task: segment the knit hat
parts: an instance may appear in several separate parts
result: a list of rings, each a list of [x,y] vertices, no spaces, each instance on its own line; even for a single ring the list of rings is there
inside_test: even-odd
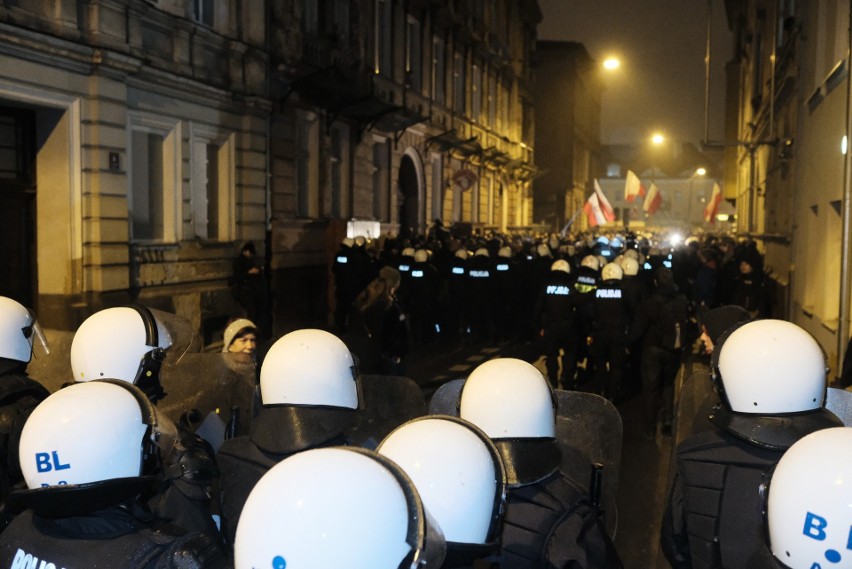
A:
[[[222,352],[228,352],[231,344],[236,336],[241,332],[247,329],[256,333],[257,326],[251,321],[245,318],[241,318],[235,320],[228,325],[225,330],[223,336],[223,345]]]

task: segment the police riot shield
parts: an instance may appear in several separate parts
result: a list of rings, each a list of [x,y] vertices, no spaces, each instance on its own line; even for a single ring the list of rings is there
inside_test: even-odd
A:
[[[430,400],[429,405],[429,415],[445,415],[458,417],[461,391],[464,385],[465,378],[450,380],[443,384],[435,391]]]
[[[616,498],[617,494],[623,431],[622,420],[615,406],[605,398],[595,394],[584,392],[556,390],[557,407],[556,424],[556,436],[562,455],[561,468],[563,472],[588,489],[592,484],[592,465],[598,463],[602,465],[601,505],[605,512],[607,529],[611,537],[615,535],[617,524]]]
[[[412,379],[401,376],[375,375],[361,375],[359,379],[361,404],[356,424],[345,433],[352,445],[373,449],[396,427],[407,421],[426,414],[426,404],[420,388]]]
[[[74,332],[49,329],[43,329],[50,352],[47,352],[41,348],[38,343],[34,341],[32,358],[27,367],[27,374],[33,379],[39,382],[52,393],[59,389],[63,384],[74,381],[70,361],[70,348],[73,340]]]
[[[674,449],[683,440],[701,432],[712,429],[712,425],[707,418],[713,407],[718,401],[710,376],[709,366],[705,364],[694,364],[690,375],[684,379],[675,397],[672,435]]]
[[[829,387],[827,390],[825,405],[826,408],[837,416],[843,422],[844,426],[848,427],[852,426],[852,391],[848,391],[844,389],[834,388]]]
[[[216,353],[187,353],[173,362],[167,357],[160,371],[160,380],[166,395],[157,405],[158,410],[177,423],[181,423],[193,430],[205,425],[204,433],[222,431],[218,429],[207,430],[217,423],[211,415],[217,415],[219,421],[226,426],[226,437],[238,436],[247,434],[251,419],[257,404],[256,368],[251,358],[246,354]],[[214,447],[218,441],[209,440]]]

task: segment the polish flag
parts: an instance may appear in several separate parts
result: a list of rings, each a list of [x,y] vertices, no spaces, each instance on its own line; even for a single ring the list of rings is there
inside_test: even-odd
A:
[[[715,223],[716,216],[718,212],[722,198],[721,188],[718,183],[714,183],[713,190],[711,197],[707,203],[704,210],[704,221],[710,223]]]
[[[662,196],[655,183],[652,182],[649,190],[643,204],[643,209],[647,214],[652,215],[657,211],[662,201]]]
[[[587,217],[589,227],[594,227],[605,223],[606,219],[600,204],[597,193],[593,193],[587,200],[583,206],[583,210]]]
[[[627,173],[625,187],[625,192],[624,196],[626,201],[631,202],[638,196],[644,198],[646,195],[646,189],[636,174],[632,171],[628,169]]]
[[[597,196],[600,208],[607,222],[608,221],[614,221],[616,217],[612,207],[602,190],[597,179],[594,179],[594,191]]]

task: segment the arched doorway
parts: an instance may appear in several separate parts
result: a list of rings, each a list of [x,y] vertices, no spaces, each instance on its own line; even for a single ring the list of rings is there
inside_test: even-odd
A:
[[[422,166],[417,155],[413,150],[409,149],[403,156],[400,163],[398,183],[399,191],[398,216],[399,222],[399,236],[404,237],[423,232],[423,217],[421,213],[421,207],[423,191],[423,179]]]

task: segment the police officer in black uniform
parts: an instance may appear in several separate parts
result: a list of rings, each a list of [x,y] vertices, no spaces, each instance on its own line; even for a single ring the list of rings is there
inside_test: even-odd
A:
[[[586,490],[560,470],[561,454],[555,438],[555,400],[547,381],[537,369],[525,361],[512,358],[499,358],[483,363],[474,370],[464,384],[460,400],[460,416],[476,425],[490,437],[503,458],[509,487],[498,564],[501,569],[538,569],[544,567],[617,569],[622,567],[620,559]]]
[[[31,312],[15,300],[0,296],[0,505],[2,505],[11,486],[23,481],[18,463],[18,450],[17,445],[21,430],[29,414],[49,393],[47,389],[27,375],[26,369],[32,356],[32,343],[35,332],[36,322]]]
[[[414,260],[410,273],[409,310],[413,340],[417,343],[423,344],[428,343],[435,338],[437,321],[437,308],[439,300],[440,284],[440,274],[430,259],[429,251],[425,249],[419,249],[415,251]]]
[[[302,329],[289,333],[277,340],[270,349],[261,367],[260,382],[261,407],[252,419],[249,435],[226,440],[219,449],[216,456],[221,473],[220,495],[223,537],[228,545],[233,545],[236,528],[244,503],[258,480],[271,468],[289,456],[308,449],[347,443],[346,430],[354,425],[359,404],[354,361],[346,345],[334,335],[318,329]]]
[[[23,429],[20,448],[21,467],[28,489],[13,492],[8,499],[15,505],[27,508],[0,534],[0,565],[8,567],[121,567],[126,569],[181,568],[227,568],[228,564],[223,552],[214,539],[202,532],[192,532],[152,516],[145,503],[145,496],[157,482],[156,471],[160,460],[161,446],[168,451],[175,427],[161,417],[143,393],[133,385],[119,380],[95,380],[89,383],[73,384],[52,394],[33,411]]]
[[[123,381],[139,387],[153,405],[167,396],[160,379],[161,366],[173,341],[167,328],[145,305],[134,305],[109,308],[96,312],[84,321],[75,333],[71,348],[71,364],[75,381],[84,382],[105,377]],[[157,471],[160,482],[150,499],[150,507],[157,517],[168,520],[188,530],[204,532],[213,539],[218,539],[219,532],[212,516],[214,507],[214,491],[218,474],[212,446],[192,430],[191,425],[178,424],[171,448],[163,456],[162,468]]]
[[[826,428],[842,426],[841,420],[823,407],[827,384],[824,352],[814,338],[806,331],[790,322],[769,319],[747,322],[734,329],[721,339],[712,356],[713,380],[722,400],[708,418],[715,428],[697,434],[683,441],[676,450],[676,468],[661,529],[661,543],[664,554],[673,567],[745,569],[764,542],[764,505],[760,487],[783,454],[795,443],[807,435]]]
[[[575,309],[573,299],[577,293],[573,288],[573,280],[570,274],[570,264],[565,260],[561,259],[553,262],[550,273],[539,296],[536,312],[538,325],[543,343],[548,377],[553,388],[563,387],[568,388],[573,387],[577,361],[577,346],[579,339],[575,323]],[[561,351],[562,374],[559,373],[560,351]]]
[[[474,342],[492,340],[494,331],[494,293],[493,264],[491,260],[489,251],[484,247],[479,247],[467,263],[467,279],[466,283],[467,305],[467,319],[469,330],[469,340]]]
[[[601,269],[601,282],[594,292],[593,311],[594,316],[591,331],[592,341],[589,352],[592,363],[596,385],[603,395],[612,400],[619,398],[623,387],[623,377],[627,356],[628,331],[630,323],[628,305],[621,287],[623,271],[618,263],[608,263]]]

